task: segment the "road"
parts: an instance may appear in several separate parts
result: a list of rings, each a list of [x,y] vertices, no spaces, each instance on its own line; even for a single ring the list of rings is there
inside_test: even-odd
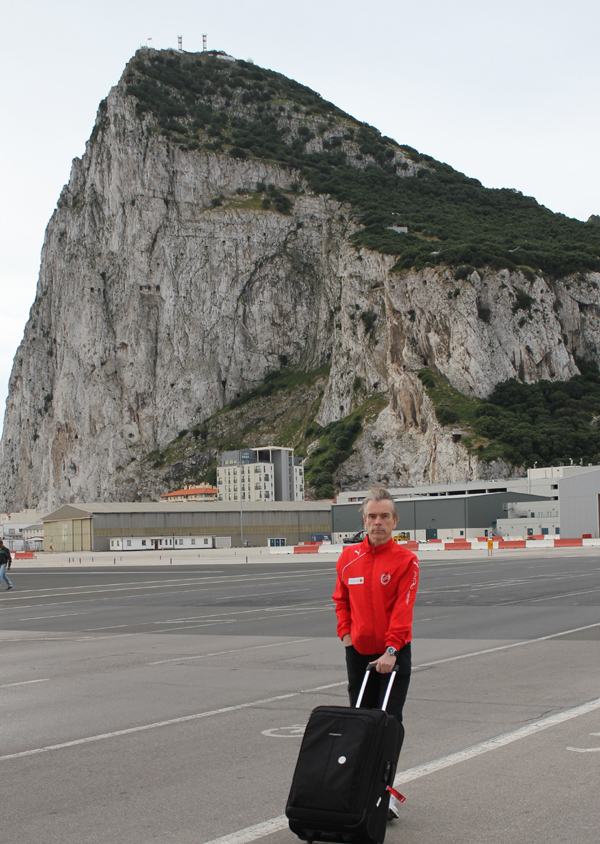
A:
[[[0,594],[0,758],[2,839],[15,844],[204,844],[293,843],[283,813],[303,727],[312,708],[323,703],[346,704],[342,646],[336,639],[332,599],[335,558],[322,555],[277,558],[251,551],[248,565],[224,551],[201,563],[183,555],[167,566],[138,556],[114,565],[15,565],[11,576],[17,588]],[[397,785],[407,798],[401,819],[388,825],[389,844],[567,844],[597,844],[600,815],[597,787],[600,763],[600,559],[593,549],[569,549],[569,553],[509,552],[489,558],[476,554],[423,554],[414,628],[414,673],[405,714],[407,733]]]

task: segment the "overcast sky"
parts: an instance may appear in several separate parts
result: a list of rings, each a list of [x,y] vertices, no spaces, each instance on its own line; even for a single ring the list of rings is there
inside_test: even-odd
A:
[[[206,5],[193,0],[102,0],[22,0],[4,6],[3,25],[0,156],[1,177],[0,284],[2,315],[0,337],[0,407],[3,412],[12,362],[34,299],[44,230],[69,175],[72,158],[81,156],[94,123],[98,103],[120,77],[126,63],[138,47],[175,48],[181,34],[185,51],[201,51],[203,33],[207,33],[209,49],[220,49],[297,79],[357,118],[376,126],[382,133],[425,152],[492,187],[514,187],[557,212],[584,220],[600,211],[600,52],[598,45],[600,14],[599,0],[501,0],[422,0],[410,3],[399,0],[299,0],[221,0]]]

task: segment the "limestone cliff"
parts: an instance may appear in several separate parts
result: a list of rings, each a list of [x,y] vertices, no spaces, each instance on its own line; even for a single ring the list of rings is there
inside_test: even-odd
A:
[[[476,478],[490,472],[440,425],[416,372],[425,365],[440,373],[462,393],[483,396],[502,380],[567,379],[577,372],[574,356],[597,359],[600,346],[600,274],[589,274],[551,280],[540,274],[529,280],[518,270],[473,270],[460,280],[445,266],[392,272],[394,257],[354,246],[349,238],[361,225],[351,205],[313,191],[297,171],[272,161],[226,155],[222,150],[184,147],[154,129],[150,116],[140,116],[123,79],[102,105],[84,156],[76,160],[46,232],[36,296],[13,367],[1,446],[4,506],[50,508],[65,501],[110,499],[133,495],[138,461],[256,385],[284,363],[307,372],[331,364],[316,418],[321,425],[345,417],[370,394],[386,393],[386,407],[368,426],[336,477],[345,484],[400,483]],[[283,210],[262,201],[267,185],[288,197]],[[402,175],[414,178],[419,168],[408,160]],[[122,485],[115,469],[130,467],[129,481]],[[155,497],[167,486],[156,471]],[[528,297],[525,309],[517,307],[524,293]]]

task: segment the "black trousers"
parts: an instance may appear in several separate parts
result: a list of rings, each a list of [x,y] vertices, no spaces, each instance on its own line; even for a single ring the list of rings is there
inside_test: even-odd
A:
[[[409,687],[412,667],[411,643],[407,643],[398,653],[396,659],[398,670],[387,707],[387,711],[397,719],[400,725],[400,749],[403,742],[405,733],[403,722],[403,709]],[[364,677],[367,665],[377,659],[382,654],[375,654],[365,655],[360,653],[352,646],[347,646],[346,651],[346,662],[348,677],[348,690],[351,706],[355,706]],[[380,708],[382,704],[389,683],[390,675],[372,671],[360,707],[371,708]]]

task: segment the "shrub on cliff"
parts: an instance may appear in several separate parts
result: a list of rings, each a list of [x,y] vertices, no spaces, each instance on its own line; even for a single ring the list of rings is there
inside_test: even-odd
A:
[[[364,227],[352,237],[354,244],[397,257],[395,270],[439,265],[523,269],[532,280],[539,271],[554,276],[600,270],[600,228],[591,217],[587,224],[550,211],[519,191],[490,189],[411,147],[383,136],[373,127],[358,122],[308,88],[277,73],[242,61],[223,61],[210,53],[192,56],[171,51],[162,53],[139,51],[125,72],[126,92],[136,98],[136,111],[140,119],[152,114],[161,133],[190,150],[190,143],[204,142],[208,149],[219,150],[230,143],[230,154],[273,160],[300,172],[312,192],[329,194],[365,213]],[[390,230],[400,211],[410,233],[400,234]],[[306,145],[319,132],[323,151],[306,152]],[[417,167],[416,178],[408,176],[409,162]],[[217,139],[210,143],[206,133]]]

